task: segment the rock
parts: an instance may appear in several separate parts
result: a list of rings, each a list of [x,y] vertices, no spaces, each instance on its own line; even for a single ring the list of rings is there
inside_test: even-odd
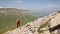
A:
[[[48,21],[48,23],[47,26],[39,30],[43,30],[43,33],[40,34],[52,34],[53,32],[54,34],[60,34],[60,29],[57,29],[57,30],[51,32],[49,31],[49,28],[52,28],[58,25],[58,24],[60,24],[60,13],[55,12],[47,16],[44,16],[44,17],[39,18],[36,20],[32,22],[26,24],[27,24],[17,29],[15,29],[11,31],[9,31],[3,34],[7,34],[8,33],[8,34],[39,34],[37,30],[38,30],[38,28],[39,26],[45,23]],[[34,33],[31,32],[34,31]],[[51,19],[51,20],[50,19]],[[50,21],[49,20],[50,20]],[[28,26],[29,25],[29,26]],[[27,26],[27,27],[26,27]],[[21,29],[20,29],[21,28]]]

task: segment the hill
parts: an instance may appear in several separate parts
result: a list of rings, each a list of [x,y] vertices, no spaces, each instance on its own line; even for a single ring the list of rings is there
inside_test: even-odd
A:
[[[32,16],[29,12],[28,10],[24,10],[13,8],[0,8],[0,34],[1,34],[9,30],[12,30],[16,28],[16,23],[15,23],[17,18],[19,18],[21,21],[20,26],[22,26],[29,22],[34,21],[37,17]]]
[[[59,30],[60,26],[60,11],[56,11],[58,12],[55,12],[47,16],[46,16],[39,18],[36,20],[26,24],[26,25],[23,26],[19,28],[17,28],[13,30],[8,31],[5,33],[3,34],[60,34],[60,28]]]
[[[14,8],[0,8],[0,14],[9,15],[20,15],[18,16],[23,15],[30,15],[29,11],[27,10],[18,9]]]

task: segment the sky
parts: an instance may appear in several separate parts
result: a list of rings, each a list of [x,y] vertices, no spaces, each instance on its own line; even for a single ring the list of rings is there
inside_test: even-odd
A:
[[[0,0],[0,8],[18,8],[22,9],[35,10],[49,10],[47,9],[51,10],[56,9],[60,9],[60,0]]]

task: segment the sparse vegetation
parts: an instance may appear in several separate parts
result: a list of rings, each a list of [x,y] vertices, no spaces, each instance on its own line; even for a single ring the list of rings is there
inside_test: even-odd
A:
[[[28,16],[22,17],[24,16],[20,17],[15,15],[6,15],[8,16],[1,15],[0,18],[0,34],[1,34],[9,30],[15,29],[16,27],[16,22],[15,24],[16,18],[20,18],[21,21],[20,26],[22,26],[26,24],[28,22],[32,21],[36,19],[37,18],[32,16]],[[26,27],[27,27],[31,25],[27,25]]]
[[[28,16],[22,17],[24,16],[20,17],[15,15],[0,15],[0,34],[1,34],[9,30],[15,29],[16,28],[16,24],[15,21],[16,23],[16,18],[20,18],[21,21],[20,26],[22,26],[26,24],[28,22],[32,21],[36,19],[37,18],[32,16]]]
[[[25,26],[27,27],[31,25],[29,25],[29,24]]]
[[[60,13],[60,11],[56,11],[59,13]]]
[[[41,25],[39,27],[37,31],[40,33],[44,32],[42,31],[44,30],[39,30],[41,29],[47,26],[48,26],[48,22],[52,19],[49,19],[48,21]]]
[[[36,31],[34,30],[31,32],[34,33]]]

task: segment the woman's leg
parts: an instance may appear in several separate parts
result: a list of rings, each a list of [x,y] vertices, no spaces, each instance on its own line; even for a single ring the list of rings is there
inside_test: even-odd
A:
[[[17,23],[17,27],[18,29],[18,25]]]

